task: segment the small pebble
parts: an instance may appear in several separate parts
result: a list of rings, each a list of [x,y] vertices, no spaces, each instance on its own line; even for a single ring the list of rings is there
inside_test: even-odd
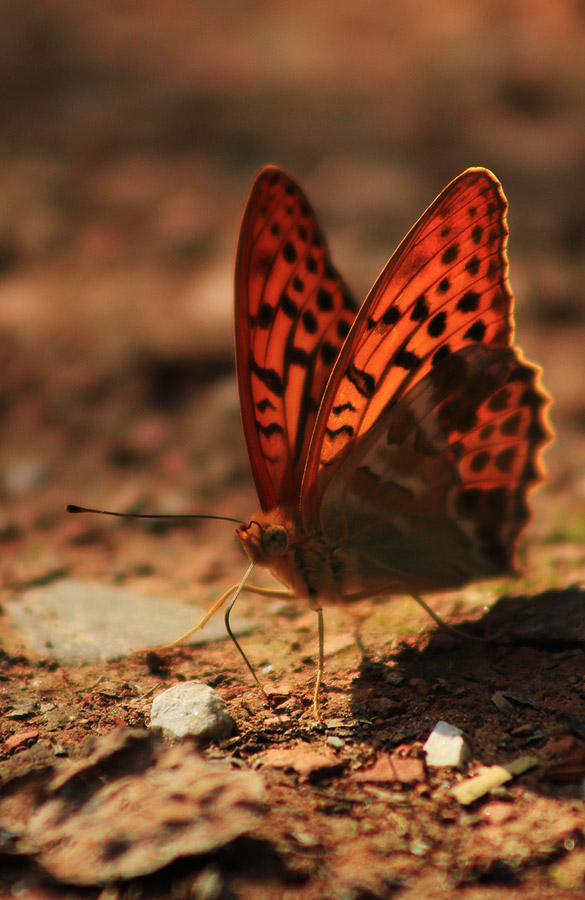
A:
[[[236,726],[219,694],[212,688],[202,683],[192,681],[175,685],[154,697],[151,709],[150,728],[161,731],[165,737],[177,740],[190,735],[202,746],[223,740],[231,736],[235,730]]]
[[[441,720],[438,721],[423,747],[426,757],[427,766],[438,767],[443,767],[447,766],[458,767],[462,766],[470,753],[461,730]]]

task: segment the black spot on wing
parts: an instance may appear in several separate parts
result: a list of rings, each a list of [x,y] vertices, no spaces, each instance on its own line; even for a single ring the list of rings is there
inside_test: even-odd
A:
[[[488,408],[494,412],[501,412],[507,408],[510,397],[510,391],[506,388],[502,388],[491,396],[488,402]]]
[[[521,422],[521,412],[518,410],[504,420],[500,426],[500,433],[506,437],[512,437],[516,435]]]
[[[483,228],[478,223],[473,229],[471,234],[473,242],[477,245],[480,243],[483,235]]]
[[[257,318],[257,324],[260,329],[265,330],[269,328],[273,321],[274,317],[274,307],[264,301],[260,307]]]
[[[352,403],[348,401],[342,404],[337,405],[332,408],[332,413],[335,415],[339,415],[345,411],[355,412],[355,408]]]
[[[344,340],[350,330],[351,325],[344,320],[340,318],[337,323],[336,329],[338,337],[342,340]]]
[[[280,376],[275,370],[261,367],[253,360],[251,360],[250,367],[251,371],[271,393],[278,397],[282,397],[284,393],[284,387],[283,382]]]
[[[433,356],[432,361],[432,366],[434,367],[438,366],[440,362],[447,358],[451,353],[450,348],[448,344],[443,344],[436,350]]]
[[[281,295],[279,303],[279,307],[286,316],[291,319],[295,318],[298,312],[298,308],[297,304],[285,291]]]
[[[384,313],[382,316],[382,321],[384,325],[393,325],[397,323],[400,317],[400,312],[397,306],[390,306]]]
[[[447,247],[442,256],[441,261],[444,265],[448,265],[454,262],[458,258],[459,252],[459,245],[455,243]]]
[[[342,301],[342,305],[343,309],[351,312],[356,313],[359,308],[359,305],[356,301],[353,296],[345,286],[343,288]]]
[[[325,289],[321,287],[318,291],[316,300],[317,306],[320,310],[324,312],[331,311],[334,306],[333,300],[333,296],[330,292]]]
[[[517,453],[517,448],[514,446],[510,446],[497,453],[494,459],[495,465],[502,473],[507,474],[509,473],[516,457]]]
[[[478,342],[483,341],[486,331],[486,326],[482,320],[478,320],[464,333],[464,338]]]
[[[291,344],[292,345],[287,346],[285,352],[285,358],[287,365],[295,365],[306,369],[310,365],[311,359],[310,355],[304,350]]]
[[[491,456],[489,452],[484,450],[476,453],[472,459],[470,465],[471,472],[478,474],[486,468],[490,461]]]
[[[303,326],[305,330],[308,334],[315,334],[318,329],[318,325],[317,320],[315,316],[311,310],[305,310],[302,316],[302,320]]]
[[[309,253],[306,257],[305,262],[305,266],[308,272],[312,274],[317,274],[317,261],[313,255]]]
[[[421,294],[417,299],[412,309],[410,316],[411,321],[425,322],[429,315],[429,308],[428,303],[424,294]],[[395,307],[390,307],[391,309],[395,309]]]
[[[479,258],[474,254],[465,264],[465,269],[469,272],[471,276],[475,276],[478,274],[480,266],[480,262]]]
[[[394,363],[395,365],[408,371],[415,371],[421,364],[422,360],[414,353],[402,347],[396,354],[394,358]]]
[[[355,365],[350,365],[347,369],[345,374],[348,379],[362,396],[369,398],[372,396],[376,388],[374,377],[369,373],[364,370],[359,370]]]
[[[468,313],[477,311],[481,297],[477,292],[470,290],[465,293],[458,301],[456,307],[458,310],[464,313]]]
[[[443,311],[436,314],[430,321],[427,326],[427,332],[430,337],[436,338],[442,335],[445,331],[447,318],[446,313]]]
[[[326,432],[329,438],[334,440],[342,435],[346,435],[350,438],[354,436],[354,430],[352,426],[345,424],[336,429],[326,428]]]
[[[260,401],[256,403],[257,408],[260,413],[264,413],[268,409],[272,410],[276,410],[276,406],[267,398],[265,398]]]
[[[286,262],[290,264],[294,263],[297,258],[297,252],[295,247],[293,243],[287,240],[283,247],[283,256]]]
[[[284,431],[281,425],[277,423],[271,423],[265,426],[261,425],[256,419],[256,424],[257,430],[261,433],[266,437],[269,438],[275,434],[284,435]]]
[[[324,341],[320,348],[320,354],[322,361],[326,366],[330,366],[334,363],[337,358],[338,354],[338,349],[334,346],[328,341]]]

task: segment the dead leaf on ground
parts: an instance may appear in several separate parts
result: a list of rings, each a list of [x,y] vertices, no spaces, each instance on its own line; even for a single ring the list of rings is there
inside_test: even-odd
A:
[[[6,782],[0,792],[0,825],[20,837],[20,842],[54,878],[74,885],[98,885],[151,873],[179,857],[211,852],[251,830],[262,818],[263,781],[257,773],[247,770],[234,771],[228,764],[205,760],[188,742],[167,749],[146,732],[124,730],[99,739],[89,757],[60,768],[45,768],[40,779],[38,771]]]
[[[313,779],[340,772],[345,765],[345,760],[336,755],[334,751],[326,748],[318,749],[302,743],[290,748],[276,748],[268,750],[257,757],[256,764],[260,766],[267,766],[279,769],[291,769],[306,779]]]
[[[422,760],[414,758],[405,758],[382,753],[372,767],[356,772],[353,776],[353,780],[357,782],[397,782],[403,784],[412,784],[424,780],[424,766]]]

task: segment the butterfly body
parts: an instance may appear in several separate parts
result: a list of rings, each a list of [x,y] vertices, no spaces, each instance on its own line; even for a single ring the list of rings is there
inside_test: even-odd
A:
[[[283,515],[282,510],[277,509],[264,513],[258,513],[249,524],[240,526],[237,533],[251,561],[266,568],[298,598],[305,599],[317,595],[322,602],[333,602],[342,599],[344,579],[344,566],[338,555],[338,549],[330,544],[323,535],[316,533],[309,534],[304,531],[300,522]],[[277,545],[271,537],[276,532],[283,535],[283,542]]]
[[[514,571],[517,538],[529,518],[526,493],[542,479],[539,451],[551,437],[543,415],[548,399],[538,384],[540,370],[526,362],[513,344],[512,295],[507,278],[507,205],[498,180],[485,169],[468,169],[443,191],[400,244],[359,309],[333,263],[314,213],[301,189],[279,168],[266,167],[255,180],[242,223],[236,266],[236,358],[242,418],[251,467],[263,510],[237,532],[251,561],[266,567],[298,597],[327,602],[443,590]]]

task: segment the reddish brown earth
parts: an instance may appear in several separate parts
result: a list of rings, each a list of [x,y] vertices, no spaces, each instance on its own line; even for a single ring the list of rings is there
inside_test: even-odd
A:
[[[261,776],[264,794],[253,823],[232,841],[212,832],[211,849],[126,880],[75,886],[51,879],[33,847],[16,846],[13,833],[0,839],[0,896],[32,898],[376,898],[388,897],[537,898],[585,896],[585,659],[584,655],[585,409],[582,386],[585,338],[583,172],[585,137],[582,65],[585,40],[584,10],[577,4],[446,3],[432,13],[412,3],[339,5],[333,18],[329,4],[171,4],[92,8],[62,1],[46,8],[7,4],[0,56],[3,166],[0,178],[0,428],[0,580],[4,599],[19,599],[29,587],[69,576],[206,606],[243,573],[244,560],[227,522],[171,529],[64,515],[67,501],[124,510],[199,511],[248,518],[256,507],[239,426],[231,343],[231,266],[237,230],[251,177],[264,162],[279,162],[302,180],[330,235],[336,262],[361,294],[425,205],[466,165],[487,165],[502,179],[510,204],[511,281],[517,295],[517,336],[528,357],[542,364],[558,438],[547,454],[548,481],[534,498],[534,520],[521,547],[522,578],[427,599],[444,618],[488,642],[458,641],[441,633],[409,599],[373,604],[361,630],[368,659],[360,659],[348,610],[326,611],[327,659],[320,725],[309,710],[316,655],[315,616],[302,605],[244,595],[238,603],[256,626],[242,641],[276,705],[268,709],[229,641],[173,651],[150,669],[143,654],[105,664],[67,665],[15,643],[5,616],[0,663],[0,804],[14,794],[25,819],[53,773],[90,753],[90,742],[119,728],[144,728],[153,694],[179,681],[196,677],[218,688],[239,728],[235,737],[203,754]],[[465,730],[472,753],[464,771],[425,769],[422,745],[439,718]],[[485,766],[524,756],[537,757],[533,768],[464,808],[449,790]],[[115,784],[121,769],[107,755],[99,777]],[[142,772],[143,756],[131,745],[126,763]]]

